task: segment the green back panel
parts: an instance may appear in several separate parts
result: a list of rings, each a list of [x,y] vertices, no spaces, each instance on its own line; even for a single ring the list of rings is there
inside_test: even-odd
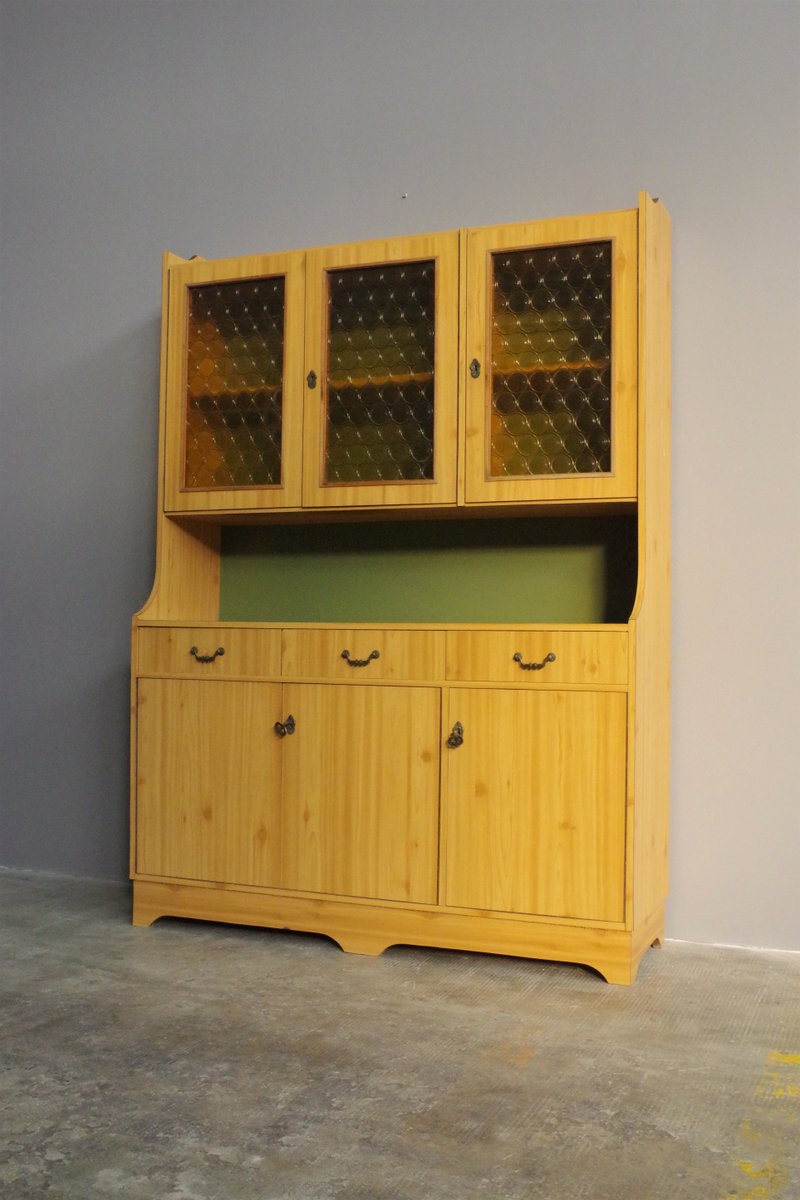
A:
[[[629,617],[636,585],[636,530],[635,517],[598,518],[449,520],[305,525],[233,526],[223,528],[220,619],[233,621],[454,622],[493,623],[540,622],[625,622]]]

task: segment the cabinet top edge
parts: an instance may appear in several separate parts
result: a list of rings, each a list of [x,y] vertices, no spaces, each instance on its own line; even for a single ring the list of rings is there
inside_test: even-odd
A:
[[[558,517],[625,516],[636,515],[638,499],[632,496],[623,498],[534,500],[525,502],[501,502],[493,501],[452,504],[362,506],[315,508],[254,508],[242,509],[166,510],[164,515],[167,520],[193,525],[211,524],[220,526],[251,525],[273,526],[303,524],[361,523],[404,520],[439,521],[477,519],[530,519]]]
[[[341,622],[320,620],[316,622],[207,620],[134,618],[134,627],[139,628],[191,628],[261,630],[352,630],[356,629],[396,631],[489,632],[556,632],[625,633],[630,629],[628,624],[538,622],[534,623],[517,622],[504,624],[471,622],[448,623],[444,622],[365,622],[361,621]]]
[[[331,242],[311,246],[283,247],[256,250],[237,255],[224,255],[218,258],[207,259],[200,255],[185,258],[165,250],[168,269],[180,268],[191,262],[217,264],[249,258],[267,257],[273,254],[293,255],[311,252],[323,253],[353,244],[368,249],[370,245],[383,246],[394,241],[400,242],[411,239],[433,239],[455,237],[470,233],[480,233],[494,229],[521,230],[531,225],[556,221],[577,221],[587,219],[601,220],[605,218],[611,219],[638,214],[639,206],[590,212],[573,213],[554,216],[532,216],[523,220],[491,222],[487,224],[464,226],[451,229],[388,234],[382,237],[369,238],[355,242]],[[642,199],[650,199],[648,193],[641,192]],[[656,198],[653,202],[663,206],[662,202]]]

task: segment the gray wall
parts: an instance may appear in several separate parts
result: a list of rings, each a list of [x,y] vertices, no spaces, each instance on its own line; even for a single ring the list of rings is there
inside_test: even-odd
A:
[[[678,938],[800,948],[797,605],[798,599],[798,91],[799,8],[796,3],[632,0],[532,2],[149,0],[14,0],[3,4],[3,435],[4,615],[0,663],[5,701],[0,863],[121,879],[126,869],[128,627],[153,577],[160,251],[217,256],[631,206],[642,186],[666,200],[675,224],[675,611],[672,891],[667,932]]]

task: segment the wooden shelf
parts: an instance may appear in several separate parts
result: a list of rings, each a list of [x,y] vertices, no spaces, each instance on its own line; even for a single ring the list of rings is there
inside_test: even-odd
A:
[[[553,374],[562,371],[577,372],[583,370],[604,370],[609,369],[611,364],[609,359],[601,360],[581,360],[577,362],[562,362],[537,364],[533,366],[514,365],[510,367],[492,367],[493,375],[506,378],[516,374],[531,375],[539,372]]]
[[[423,384],[433,382],[434,378],[434,371],[427,372],[411,372],[400,374],[393,374],[389,373],[382,375],[349,376],[344,380],[327,380],[328,391],[337,391],[373,389],[378,389],[390,385],[401,387],[410,383],[418,383]]]
[[[219,395],[207,394],[192,397],[188,405],[188,411],[203,412],[216,412],[222,414],[239,412],[238,398],[242,396],[256,397],[265,395],[271,398],[280,397],[282,390],[281,384],[269,387],[254,389],[244,389],[234,392],[226,392]]]

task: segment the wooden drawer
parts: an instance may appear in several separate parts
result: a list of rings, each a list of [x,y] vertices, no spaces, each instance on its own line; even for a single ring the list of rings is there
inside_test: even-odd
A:
[[[366,683],[378,680],[434,680],[444,678],[445,636],[443,631],[417,630],[413,631],[357,628],[283,629],[283,676],[287,678],[331,678],[341,681]]]
[[[189,674],[212,677],[239,676],[278,676],[280,672],[280,629],[248,629],[221,627],[199,628],[182,627],[139,628],[139,641],[138,669],[140,674],[162,674],[166,675]],[[210,658],[208,662],[198,661],[202,658]]]
[[[521,683],[530,685],[565,684],[627,685],[627,664],[628,634],[623,631],[522,631],[460,631],[447,633],[447,679],[465,681]]]

